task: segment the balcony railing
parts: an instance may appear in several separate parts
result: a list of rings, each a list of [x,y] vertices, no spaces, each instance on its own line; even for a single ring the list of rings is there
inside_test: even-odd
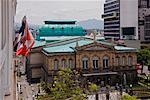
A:
[[[136,69],[135,65],[130,65],[132,66],[126,65],[121,65],[117,66],[113,66],[113,69],[111,70],[115,71],[128,70],[135,70]]]

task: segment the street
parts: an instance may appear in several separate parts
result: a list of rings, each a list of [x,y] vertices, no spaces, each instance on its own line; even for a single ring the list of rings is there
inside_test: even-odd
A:
[[[18,77],[18,81],[17,84],[18,82],[17,88],[18,96],[18,100],[21,100],[19,99],[24,100],[34,100],[35,98],[36,93],[37,95],[38,89],[38,88],[36,84],[33,84],[29,85],[29,84],[26,80],[26,76],[25,75],[21,76],[19,79]]]

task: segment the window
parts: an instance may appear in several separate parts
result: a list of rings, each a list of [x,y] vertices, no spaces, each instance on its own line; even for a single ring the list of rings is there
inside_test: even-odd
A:
[[[69,68],[72,68],[73,66],[73,60],[71,59],[69,59]]]
[[[59,62],[56,58],[54,61],[54,70],[58,70]]]
[[[126,57],[124,55],[122,58],[122,65],[126,65]]]
[[[66,63],[65,59],[62,59],[62,68],[65,68],[66,67]]]
[[[104,56],[103,59],[103,66],[104,68],[108,68],[109,64],[109,57],[108,56]]]
[[[97,56],[94,56],[93,59],[93,68],[96,69],[98,68],[98,64],[99,60]]]
[[[140,6],[142,8],[146,8],[147,6],[147,0],[141,0],[140,3],[139,7]]]
[[[131,66],[133,61],[133,59],[130,55],[128,58],[128,65]]]
[[[88,58],[87,57],[83,57],[82,61],[83,65],[83,69],[88,69]]]
[[[120,64],[120,57],[117,56],[116,59],[116,66],[119,66]]]
[[[145,24],[144,29],[145,27],[144,32],[144,36],[150,36],[149,31],[150,33],[150,16],[145,16],[145,22],[144,26]]]

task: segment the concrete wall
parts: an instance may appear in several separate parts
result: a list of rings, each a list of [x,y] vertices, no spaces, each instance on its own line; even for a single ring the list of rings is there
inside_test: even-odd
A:
[[[14,19],[16,4],[16,0],[0,0],[0,100],[10,100],[11,97],[11,100],[15,100],[14,88],[14,76],[13,78],[14,69],[12,57],[13,57],[13,41],[14,25]]]
[[[40,68],[36,69],[38,68],[32,68],[32,78],[37,78],[41,77],[41,75],[42,73]]]
[[[43,64],[44,62],[44,58],[42,54],[40,53],[31,53],[30,56],[30,62],[31,66],[33,64]]]
[[[140,40],[123,40],[125,41],[125,45],[128,47],[131,47],[139,49],[141,48],[141,44]]]
[[[135,27],[136,28],[136,32],[134,37],[132,38],[134,39],[138,39],[138,0],[120,0],[120,28],[121,38],[123,38],[122,33],[122,27]]]

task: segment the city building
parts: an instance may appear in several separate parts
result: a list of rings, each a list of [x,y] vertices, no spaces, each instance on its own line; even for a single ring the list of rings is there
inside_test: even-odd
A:
[[[90,38],[83,35],[82,30],[78,31],[78,27],[77,29],[73,30],[80,33],[78,36],[74,36],[74,33],[69,32],[71,37],[65,36],[61,37],[59,36],[55,36],[55,40],[51,41],[52,38],[48,37],[52,33],[48,31],[44,31],[47,36],[45,34],[44,38],[46,38],[41,40],[36,40],[30,54],[27,59],[27,71],[28,81],[31,82],[38,82],[41,80],[47,81],[51,81],[56,72],[61,68],[69,67],[70,68],[74,70],[76,70],[80,72],[85,80],[89,80],[96,83],[102,83],[106,84],[115,85],[116,83],[127,84],[133,83],[136,82],[136,68],[135,66],[137,62],[137,57],[136,55],[137,49],[123,46],[119,46],[110,42],[108,42],[102,39]],[[64,27],[64,31],[66,25],[62,25]],[[53,28],[57,30],[57,27]],[[43,30],[43,27],[42,29],[40,28],[39,30]],[[46,26],[48,29],[47,25]],[[66,37],[68,38],[63,38]]]
[[[45,21],[45,24],[40,26],[39,29],[39,31],[35,41],[35,45],[32,47],[34,48],[42,46],[52,42],[56,42],[62,40],[70,39],[75,38],[77,38],[81,36],[85,36],[86,34],[85,30],[79,25],[76,24],[76,21]],[[30,61],[30,67],[29,68],[27,67],[26,70],[28,74],[27,75],[28,79],[32,78],[32,81],[39,81],[40,78],[35,78],[31,77],[31,73],[33,74],[30,69],[32,69],[32,71],[37,72],[39,75],[41,72],[41,71],[36,69],[38,68],[36,67],[41,68],[43,66],[41,65],[44,59],[42,57],[41,61],[34,61],[37,65],[32,64],[31,59],[26,61],[29,61]],[[40,57],[41,57],[39,54],[37,58]],[[28,62],[27,62],[27,66],[29,66],[28,64],[29,64]],[[37,66],[35,67],[33,66]]]
[[[0,100],[16,100],[15,96],[16,96],[15,92],[16,90],[15,86],[16,86],[14,82],[14,74],[13,57],[13,43],[14,25],[14,18],[16,10],[16,0],[0,0]]]
[[[103,13],[102,17],[104,20],[104,34],[105,38],[123,39],[138,39],[138,0],[106,0],[104,6],[104,15]]]
[[[139,10],[139,36],[143,46],[148,46],[147,42],[148,43],[150,43],[150,0],[139,0],[139,6],[138,4]],[[150,45],[149,46],[150,48]]]

